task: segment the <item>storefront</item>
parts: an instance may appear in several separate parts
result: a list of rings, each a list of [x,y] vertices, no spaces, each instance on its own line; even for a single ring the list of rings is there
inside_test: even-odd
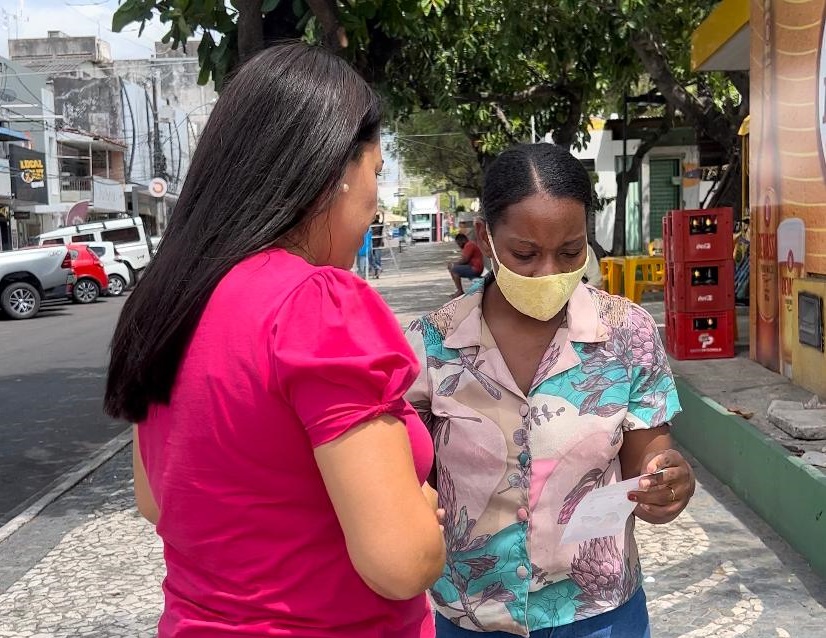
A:
[[[811,391],[826,394],[823,305],[826,294],[826,54],[824,24],[825,0],[753,0],[724,0],[694,34],[692,57],[696,70],[750,70],[750,117],[748,143],[751,261],[751,357],[767,368],[780,372]]]
[[[10,145],[9,150],[9,161],[12,198],[6,214],[9,224],[10,244],[12,249],[27,245],[30,238],[40,233],[42,226],[35,210],[38,205],[48,205],[49,201],[46,173],[46,154],[16,145]]]

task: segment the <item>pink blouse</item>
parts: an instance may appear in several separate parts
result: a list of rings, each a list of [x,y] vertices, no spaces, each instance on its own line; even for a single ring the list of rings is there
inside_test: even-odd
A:
[[[164,582],[165,608],[159,624],[159,638],[238,636],[362,637],[422,638],[434,636],[432,617],[424,594],[404,603],[383,599],[368,588],[354,569],[347,554],[344,537],[313,456],[312,449],[381,414],[391,414],[406,423],[418,476],[423,483],[431,467],[433,449],[429,433],[404,397],[420,367],[389,308],[367,284],[343,270],[316,267],[279,249],[253,256],[236,267],[217,285],[183,358],[169,406],[154,406],[148,419],[140,425],[141,453],[161,515],[156,529],[163,541],[168,574]]]

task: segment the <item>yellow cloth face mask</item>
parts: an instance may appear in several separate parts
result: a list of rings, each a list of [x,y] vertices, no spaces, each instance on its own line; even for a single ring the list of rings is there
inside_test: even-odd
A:
[[[554,274],[538,277],[526,277],[518,274],[505,267],[497,255],[489,227],[487,230],[493,255],[498,267],[494,274],[499,288],[506,300],[519,312],[540,321],[547,321],[556,316],[570,300],[586,271],[589,258],[586,252],[586,260],[584,265],[574,272]]]

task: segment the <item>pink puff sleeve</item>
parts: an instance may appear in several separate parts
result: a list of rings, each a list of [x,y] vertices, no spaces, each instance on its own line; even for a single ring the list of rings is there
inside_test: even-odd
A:
[[[418,375],[419,365],[401,330],[399,323],[381,297],[365,282],[348,272],[326,267],[318,271],[297,287],[277,315],[270,345],[270,357],[277,391],[292,408],[306,428],[313,448],[329,442],[350,429],[383,414],[389,414],[401,419],[407,406],[403,397]]]

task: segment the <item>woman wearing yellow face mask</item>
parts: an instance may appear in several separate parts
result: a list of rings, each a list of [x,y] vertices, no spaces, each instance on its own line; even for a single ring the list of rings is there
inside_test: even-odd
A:
[[[479,635],[582,638],[612,635],[627,638],[648,638],[650,632],[633,528],[635,516],[652,523],[669,523],[685,508],[695,489],[690,465],[672,447],[668,421],[680,408],[672,376],[655,324],[648,313],[625,298],[612,296],[581,283],[587,264],[586,217],[592,205],[592,184],[583,166],[561,147],[542,144],[518,146],[499,155],[487,171],[482,200],[483,218],[475,224],[480,247],[493,262],[493,274],[480,287],[413,323],[407,335],[421,361],[422,371],[408,396],[430,429],[437,450],[432,483],[438,489],[440,506],[446,510],[445,529],[448,557],[444,573],[431,592],[437,609],[437,637],[448,638]],[[638,503],[622,534],[566,545],[561,538],[576,506],[590,490],[662,469],[655,477],[643,478],[627,498]]]

